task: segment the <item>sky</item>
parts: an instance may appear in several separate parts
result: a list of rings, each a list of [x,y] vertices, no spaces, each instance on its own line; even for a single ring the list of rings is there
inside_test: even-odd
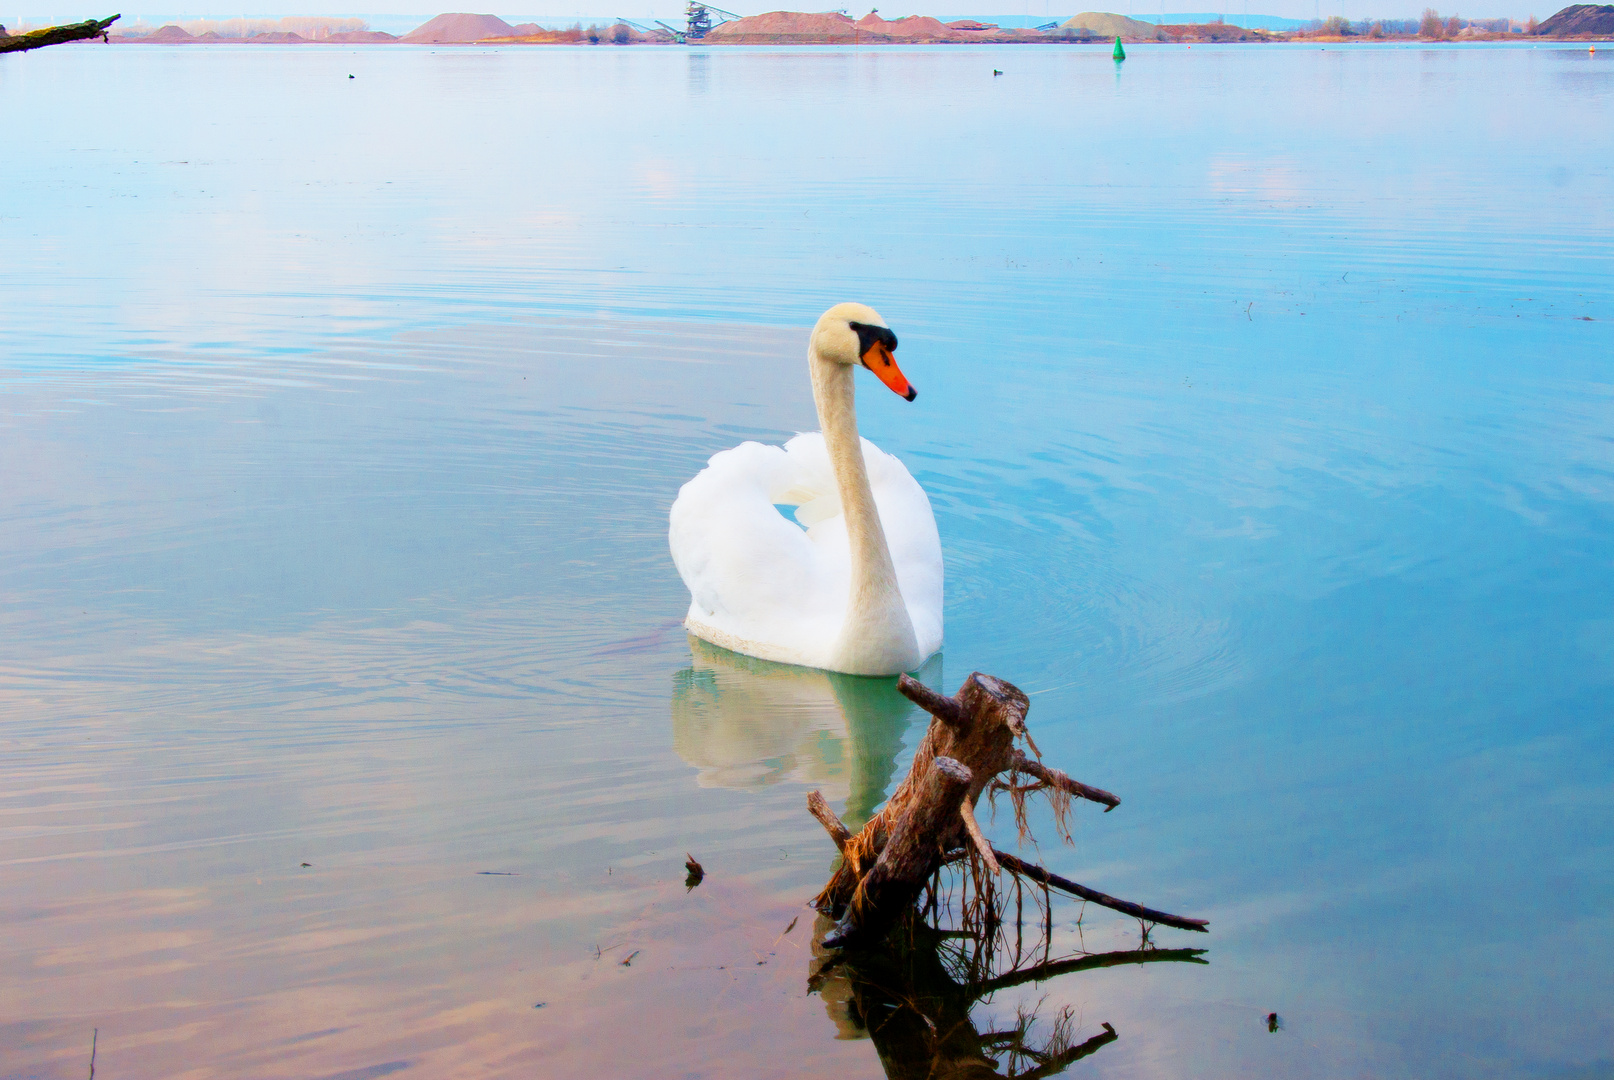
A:
[[[142,22],[153,25],[198,19],[275,18],[290,15],[353,16],[366,19],[372,28],[400,34],[447,10],[467,10],[442,6],[452,0],[390,0],[387,12],[364,12],[341,7],[342,0],[333,0],[329,9],[310,9],[308,0],[297,0],[248,11],[216,7],[217,0],[146,0],[147,11],[122,7],[124,25]],[[657,18],[676,23],[683,21],[684,0],[625,0],[619,8],[608,0],[482,0],[470,10],[495,14],[509,22],[606,22],[618,16],[641,21]],[[979,7],[971,7],[971,0],[893,0],[879,9],[882,17],[895,18],[913,14],[992,21],[995,16],[1031,16],[1062,20],[1082,10],[1114,10],[1125,16],[1160,12],[1146,0],[1111,0],[1111,5],[1061,6],[1053,0],[981,0]],[[1416,18],[1431,1],[1445,14],[1438,0],[1240,0],[1225,13],[1230,17],[1258,14],[1303,19],[1340,14],[1350,18]],[[102,16],[120,8],[108,2],[96,7],[93,0],[0,0],[0,24],[36,26]],[[1526,0],[1477,0],[1473,4],[1451,4],[1466,18],[1548,16],[1562,5],[1553,0],[1533,8]],[[774,10],[834,10],[818,4],[791,5],[783,0],[752,6],[733,0],[735,12],[746,16]],[[845,9],[854,17],[861,17],[874,3]],[[1177,5],[1165,11],[1203,10]]]

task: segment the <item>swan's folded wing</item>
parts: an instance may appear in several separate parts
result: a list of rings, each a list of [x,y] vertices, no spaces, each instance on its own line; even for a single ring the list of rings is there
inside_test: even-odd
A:
[[[822,553],[802,529],[781,515],[774,505],[778,493],[800,486],[802,470],[782,448],[749,442],[712,456],[707,468],[683,486],[671,510],[669,539],[674,561],[692,596],[692,614],[737,638],[792,648],[821,641],[838,629],[840,612],[833,601],[833,586]]]
[[[840,495],[822,433],[813,432],[796,435],[784,445],[788,465],[784,475],[789,486],[774,492],[773,501],[780,504],[795,506],[794,517],[802,527],[810,530],[820,523],[839,516],[842,512]]]

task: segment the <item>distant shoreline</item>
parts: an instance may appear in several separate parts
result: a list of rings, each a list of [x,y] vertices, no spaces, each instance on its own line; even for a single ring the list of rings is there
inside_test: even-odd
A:
[[[594,46],[649,45],[653,46],[742,48],[749,47],[814,46],[895,47],[920,45],[963,46],[986,44],[1065,45],[1108,46],[1111,38],[1064,39],[1058,38],[982,38],[974,40],[906,40],[834,38],[755,41],[700,41],[681,46],[673,42],[633,42],[629,43],[557,41],[545,37],[525,38],[498,38],[467,42],[406,42],[394,37],[389,40],[349,40],[336,38],[284,40],[262,35],[249,38],[193,38],[189,41],[152,40],[142,37],[113,35],[110,44],[161,46],[192,45],[387,45],[396,44],[408,47],[454,48],[558,45],[571,46]],[[1151,39],[1124,39],[1127,45],[1217,44],[1222,45],[1301,45],[1322,44],[1352,46],[1407,44],[1454,46],[1473,44],[1517,43],[1587,44],[1614,43],[1614,35],[1586,35],[1553,37],[1501,33],[1460,39],[1426,39],[1415,36],[1371,38],[1351,37],[1274,36],[1270,38],[1221,39],[1205,38]]]
[[[1348,20],[1337,15],[1296,29],[1273,30],[1242,26],[1222,20],[1157,25],[1109,12],[1089,11],[1030,29],[964,19],[943,22],[927,15],[885,20],[874,11],[856,21],[842,12],[774,11],[759,15],[727,18],[714,25],[697,4],[686,32],[664,23],[648,26],[623,20],[553,29],[533,23],[511,24],[492,14],[442,13],[401,36],[369,29],[361,19],[323,16],[288,17],[278,21],[245,19],[168,24],[151,31],[132,26],[109,38],[115,44],[257,44],[550,45],[874,46],[932,44],[1074,44],[1107,45],[1116,40],[1131,44],[1448,44],[1510,42],[1587,43],[1614,41],[1614,5],[1572,5],[1539,24],[1533,17],[1523,24],[1507,18],[1468,20],[1427,9],[1420,20]]]

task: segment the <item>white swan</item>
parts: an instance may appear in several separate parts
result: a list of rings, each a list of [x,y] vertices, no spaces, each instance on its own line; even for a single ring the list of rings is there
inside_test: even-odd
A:
[[[733,651],[774,661],[860,675],[889,675],[916,669],[941,647],[943,567],[938,533],[927,496],[902,463],[858,436],[854,406],[854,366],[865,365],[891,389],[911,402],[916,395],[893,359],[896,337],[872,308],[851,303],[834,306],[817,321],[808,349],[809,369],[822,433],[797,435],[782,448],[749,442],[714,455],[704,470],[683,486],[671,510],[670,545],[675,563],[693,598],[684,626],[697,637]],[[775,505],[796,505],[794,524]]]

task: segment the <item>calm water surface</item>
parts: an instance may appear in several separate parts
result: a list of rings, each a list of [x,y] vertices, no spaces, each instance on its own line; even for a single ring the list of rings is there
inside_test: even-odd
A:
[[[0,1076],[83,1076],[94,1030],[105,1077],[881,1076],[881,1059],[833,986],[809,993],[810,919],[783,933],[831,869],[831,846],[802,804],[813,786],[857,819],[887,796],[923,728],[891,687],[691,650],[664,527],[675,490],[717,449],[813,427],[804,330],[834,300],[867,300],[893,324],[916,403],[862,382],[863,432],[905,460],[932,496],[947,558],[947,649],[923,674],[947,690],[979,668],[1033,692],[1032,727],[1047,757],[1125,800],[1113,815],[1080,808],[1071,849],[1037,819],[1051,866],[1105,891],[1212,919],[1202,965],[1151,964],[1077,974],[977,1005],[982,1031],[1039,999],[1120,1034],[1071,1076],[1614,1077],[1614,180],[1614,57],[1577,48],[1143,48],[1118,70],[1103,49],[491,50],[69,47],[2,58],[0,86],[0,938]],[[1068,904],[1054,914],[1060,944],[1126,948],[1136,925]],[[707,882],[685,893],[684,853],[706,864]]]

